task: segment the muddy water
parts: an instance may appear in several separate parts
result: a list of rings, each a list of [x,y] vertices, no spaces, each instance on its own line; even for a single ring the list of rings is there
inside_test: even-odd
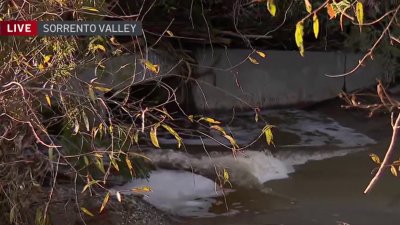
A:
[[[148,155],[157,165],[169,165],[168,169],[160,168],[147,180],[138,180],[115,189],[122,191],[149,184],[154,190],[144,198],[151,204],[180,218],[176,224],[321,224],[344,224],[359,225],[400,224],[400,181],[389,174],[380,182],[370,195],[361,194],[371,178],[370,172],[375,168],[368,155],[371,151],[383,156],[390,134],[387,117],[376,118],[372,121],[365,118],[363,114],[354,114],[333,111],[328,108],[323,108],[316,111],[289,110],[269,111],[262,112],[278,127],[274,133],[277,147],[273,154],[264,144],[256,144],[235,160],[229,152],[222,150],[210,153],[210,158],[205,153],[197,154],[165,150]],[[235,115],[235,122],[228,127],[242,146],[258,136],[261,125],[253,123],[254,117],[251,113]],[[215,190],[214,173],[214,166],[228,169],[233,187],[226,190],[225,195]],[[189,140],[187,148],[197,148],[204,143],[211,149],[219,149],[211,139],[202,140]],[[166,138],[160,141],[165,144],[171,143],[173,139]]]

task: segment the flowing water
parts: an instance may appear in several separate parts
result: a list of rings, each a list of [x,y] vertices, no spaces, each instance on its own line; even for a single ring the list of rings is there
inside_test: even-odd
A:
[[[159,168],[151,173],[150,179],[136,180],[123,186],[115,187],[116,190],[128,193],[130,189],[147,185],[153,189],[143,198],[155,207],[179,217],[177,224],[328,224],[349,224],[353,225],[382,224],[400,224],[400,205],[398,201],[400,194],[400,181],[395,182],[392,176],[385,177],[371,195],[362,195],[363,190],[371,177],[370,172],[374,167],[368,156],[370,152],[382,153],[386,146],[390,134],[382,122],[365,124],[355,121],[343,125],[322,112],[313,112],[298,110],[263,111],[268,121],[278,126],[274,131],[276,148],[257,143],[234,158],[230,152],[223,149],[212,139],[184,139],[188,152],[173,149],[149,150],[148,155]],[[246,145],[258,137],[264,124],[255,123],[253,113],[236,114],[234,120],[230,118],[218,118],[230,123],[225,128],[230,131],[241,146]],[[229,173],[232,186],[226,185],[224,192],[220,191],[216,182],[215,168],[225,168]],[[175,140],[167,135],[160,134],[160,145],[173,144]],[[218,141],[228,144],[224,139],[214,134]],[[202,151],[203,144],[210,150],[207,154]],[[360,129],[351,128],[351,124]],[[189,149],[199,149],[194,152]]]

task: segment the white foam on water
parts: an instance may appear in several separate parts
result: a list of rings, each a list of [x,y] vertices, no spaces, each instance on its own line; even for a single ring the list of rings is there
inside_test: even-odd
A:
[[[216,192],[215,189],[215,182],[210,179],[200,175],[185,171],[173,170],[157,170],[152,172],[149,179],[137,179],[127,184],[112,188],[116,191],[119,191],[128,194],[130,189],[146,186],[151,186],[151,192],[145,193],[144,200],[164,211],[181,216],[204,217],[214,216],[216,215],[207,211],[216,201],[215,197],[222,196],[222,191]]]
[[[354,129],[343,126],[333,119],[317,112],[309,112],[302,110],[271,110],[261,112],[262,116],[278,118],[282,121],[276,124],[278,130],[290,133],[298,137],[299,141],[292,146],[313,147],[318,147],[327,145],[346,148],[358,147],[376,143],[374,140],[365,135],[358,133]],[[243,146],[250,143],[261,134],[263,125],[254,121],[254,113],[241,113],[239,117],[235,119],[235,125],[224,128],[230,131],[239,145]],[[199,145],[214,146],[219,146],[219,143],[212,139],[207,137],[200,139],[201,138],[184,139],[183,142],[187,145]],[[176,141],[172,135],[159,135],[159,142],[162,144],[176,144]],[[229,145],[229,141],[224,138],[217,132],[211,132],[210,135],[217,140],[222,143]],[[285,145],[285,143],[279,143],[277,144]],[[218,119],[224,120],[223,117]],[[229,120],[229,118],[224,119]]]

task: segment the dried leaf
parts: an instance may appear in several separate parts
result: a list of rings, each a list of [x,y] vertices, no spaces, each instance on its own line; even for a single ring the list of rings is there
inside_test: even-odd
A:
[[[188,118],[190,122],[194,122],[193,115],[189,115]]]
[[[96,167],[104,174],[106,173],[105,171],[104,164],[102,158],[97,157],[95,163]]]
[[[89,210],[84,207],[80,207],[81,211],[87,215],[93,217],[94,217],[93,212],[92,214]]]
[[[99,91],[104,92],[108,92],[112,90],[111,88],[102,87],[98,86],[93,86],[93,88]]]
[[[80,126],[78,120],[75,120],[74,127],[74,129],[73,134],[77,134],[79,131]]]
[[[359,1],[357,1],[356,6],[356,15],[358,23],[359,23],[360,31],[361,32],[362,25],[364,20],[364,13],[363,4]]]
[[[159,126],[159,124],[154,125],[152,128],[151,126],[150,134],[150,138],[152,143],[155,147],[160,148],[157,136],[157,129]]]
[[[214,125],[209,128],[217,130],[219,131],[224,135],[226,135],[226,131],[221,127],[217,125]]]
[[[396,168],[393,166],[391,166],[391,173],[395,176],[397,177],[398,174]]]
[[[129,160],[128,156],[126,156],[125,160],[128,168],[131,175],[132,176],[133,176],[133,172],[132,174],[133,168],[132,163],[130,159]]]
[[[298,46],[299,50],[301,56],[304,56],[304,52],[303,37],[304,33],[303,31],[304,27],[303,25],[303,21],[301,21],[296,24],[295,37],[296,45]]]
[[[95,92],[94,94],[93,86],[89,84],[88,88],[89,98],[93,101],[97,100],[96,99]]]
[[[319,30],[319,21],[317,16],[316,13],[314,13],[313,18],[313,31],[316,39],[318,38]]]
[[[131,189],[133,192],[148,192],[152,191],[151,187],[149,186],[142,186],[144,187],[139,187]]]
[[[101,213],[103,211],[109,200],[110,194],[110,192],[107,192],[106,196],[105,196],[99,212]]]
[[[260,57],[265,58],[266,56],[266,54],[265,53],[260,51],[256,51],[256,52]]]
[[[86,111],[82,111],[82,115],[87,132],[88,131],[90,131],[89,122],[88,118],[85,112]]]
[[[267,3],[267,8],[271,15],[274,16],[276,15],[276,6],[274,2],[274,0],[268,0]]]
[[[240,148],[239,147],[239,146],[236,141],[232,136],[225,134],[224,136],[228,141],[229,139],[229,141],[234,149]]]
[[[381,162],[380,163],[380,158],[375,154],[372,153],[370,154],[369,155],[373,162],[377,163],[375,164],[380,164]]]
[[[99,183],[101,181],[97,180],[93,180],[91,181],[85,185],[81,193],[83,193],[90,187],[95,184]]]
[[[335,18],[337,14],[333,8],[331,4],[328,3],[327,6],[327,12],[330,18],[328,19],[331,19]]]
[[[255,59],[249,56],[248,58],[250,62],[257,65],[258,64],[260,63]]]
[[[312,11],[312,6],[310,2],[308,1],[310,0],[304,0],[305,5],[306,7],[306,11],[309,13],[313,12]]]

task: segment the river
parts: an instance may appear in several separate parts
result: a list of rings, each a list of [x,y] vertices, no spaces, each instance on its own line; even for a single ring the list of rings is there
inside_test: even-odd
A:
[[[366,118],[367,114],[362,112],[351,112],[340,109],[338,103],[331,103],[312,110],[297,110],[291,109],[262,111],[264,117],[278,127],[274,131],[276,148],[269,147],[264,143],[257,143],[234,159],[230,152],[222,149],[210,139],[199,140],[191,139],[185,142],[188,152],[169,149],[157,150],[153,149],[148,151],[149,156],[158,167],[148,180],[137,180],[114,189],[122,191],[145,185],[152,186],[152,191],[143,198],[156,207],[177,217],[176,224],[200,225],[205,224],[237,225],[242,224],[296,224],[300,225],[323,224],[359,225],[400,224],[400,181],[388,172],[378,184],[371,194],[364,195],[363,191],[372,177],[371,173],[375,166],[369,157],[369,153],[375,153],[382,157],[389,143],[391,129],[388,115],[383,115],[370,119]],[[258,136],[263,124],[255,123],[253,113],[236,113],[234,120],[225,128],[231,130],[240,145],[245,145]],[[229,171],[232,188],[227,186],[224,194],[216,190],[214,166],[225,168]],[[171,138],[160,138],[161,145],[168,146],[175,140]],[[203,142],[211,155],[201,152]],[[224,121],[231,121],[230,117],[220,118]]]

